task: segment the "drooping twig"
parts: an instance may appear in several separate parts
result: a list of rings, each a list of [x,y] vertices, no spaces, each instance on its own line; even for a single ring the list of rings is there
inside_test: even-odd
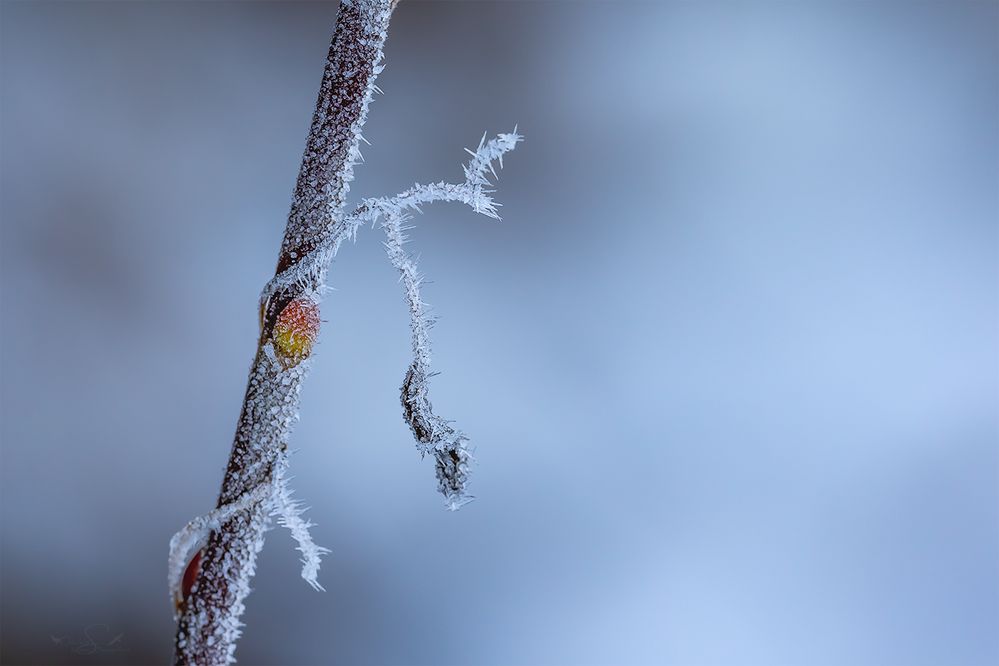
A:
[[[415,436],[421,454],[432,453],[435,458],[439,492],[443,493],[447,507],[454,511],[474,498],[467,493],[468,473],[472,455],[466,444],[469,439],[446,420],[434,413],[429,396],[429,381],[432,376],[430,330],[434,320],[428,313],[420,292],[422,278],[412,257],[407,254],[403,246],[407,240],[404,225],[410,210],[420,211],[420,205],[437,201],[458,201],[468,204],[477,212],[498,219],[497,204],[491,199],[485,172],[487,168],[495,175],[491,162],[498,161],[502,167],[502,157],[522,139],[515,130],[509,134],[502,134],[487,143],[481,141],[470,162],[464,168],[466,180],[460,184],[439,183],[428,185],[417,185],[394,197],[365,200],[357,217],[374,220],[382,216],[381,225],[386,234],[386,251],[394,267],[399,271],[409,309],[412,338],[413,360],[407,371],[400,393],[405,418]]]
[[[486,175],[522,139],[515,131],[480,144],[464,168],[465,182],[417,185],[394,197],[367,199],[348,216],[342,210],[358,156],[357,144],[378,73],[390,14],[397,0],[343,0],[323,79],[275,275],[263,289],[260,302],[261,331],[232,451],[216,510],[192,521],[171,540],[169,577],[178,617],[175,663],[213,666],[231,663],[241,625],[239,620],[269,516],[290,530],[302,555],[302,577],[317,590],[320,556],[329,551],[314,544],[298,503],[292,500],[286,480],[288,439],[298,415],[299,391],[319,329],[319,306],[330,262],[344,239],[354,236],[360,225],[379,222],[386,233],[386,250],[403,281],[410,310],[414,358],[402,389],[403,412],[422,452],[435,454],[439,489],[452,511],[471,499],[466,490],[470,454],[464,435],[432,411],[429,396],[430,363],[429,318],[419,290],[421,280],[413,261],[404,250],[404,221],[425,202],[458,201],[489,217],[499,218]],[[206,542],[184,572],[189,556],[207,538]],[[192,567],[200,567],[187,589]]]
[[[426,312],[420,293],[421,278],[413,260],[404,250],[405,230],[402,225],[410,212],[421,212],[421,205],[437,202],[458,202],[467,204],[476,212],[497,220],[499,204],[492,199],[487,171],[496,177],[494,161],[502,168],[503,156],[522,140],[515,127],[513,132],[500,134],[486,143],[484,135],[475,151],[465,149],[473,157],[463,168],[465,179],[462,183],[440,182],[422,185],[418,184],[395,196],[365,199],[355,211],[344,219],[335,232],[323,238],[301,262],[274,277],[264,288],[262,298],[264,302],[283,289],[308,281],[312,275],[321,273],[331,257],[336,254],[342,241],[354,235],[361,225],[380,222],[386,234],[386,250],[390,260],[400,273],[411,315],[412,344],[414,359],[406,374],[401,395],[405,419],[413,432],[421,454],[434,454],[439,489],[448,508],[455,510],[473,499],[466,491],[469,464],[472,460],[465,435],[433,412],[429,396],[429,380],[432,376],[429,331],[434,321]]]

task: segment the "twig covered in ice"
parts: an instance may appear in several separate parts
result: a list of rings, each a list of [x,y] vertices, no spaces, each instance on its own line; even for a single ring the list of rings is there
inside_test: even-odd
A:
[[[393,213],[399,215],[408,211],[422,212],[420,206],[435,202],[460,202],[469,205],[474,211],[499,220],[497,208],[502,205],[492,199],[491,183],[486,176],[487,170],[496,178],[494,161],[502,168],[504,155],[512,150],[523,139],[515,127],[512,133],[501,133],[486,143],[484,134],[476,150],[465,149],[473,158],[463,166],[465,181],[457,184],[442,182],[423,185],[417,184],[396,196],[365,199],[352,215],[346,218],[347,223],[355,227],[366,222],[374,222],[381,216]]]
[[[393,0],[344,0],[340,6],[276,268],[277,275],[289,271],[335,231],[359,154],[357,145],[380,68]],[[318,334],[318,295],[323,291],[325,267],[269,295],[260,311],[260,336],[217,506],[222,510],[250,494],[272,492],[276,471],[285,464],[292,427],[298,418],[300,387],[307,373],[311,348]],[[233,662],[246,598],[270,515],[266,503],[258,502],[242,510],[226,511],[220,525],[212,528],[204,548],[196,584],[182,604],[176,633],[174,661],[177,665],[224,666]],[[305,578],[313,579],[319,553],[300,542],[306,561]],[[285,520],[299,538],[304,531],[294,511],[285,511]]]
[[[420,293],[420,276],[412,259],[404,250],[404,221],[423,204],[439,201],[458,201],[489,217],[499,218],[487,175],[521,139],[515,130],[486,142],[485,135],[464,169],[464,182],[417,185],[393,197],[366,199],[349,215],[343,211],[368,105],[374,91],[391,11],[397,0],[342,0],[274,277],[265,286],[260,297],[260,337],[216,510],[192,521],[171,540],[168,572],[170,591],[177,602],[178,626],[175,644],[175,665],[224,666],[233,662],[246,597],[269,519],[273,516],[292,533],[302,554],[302,577],[317,590],[320,557],[329,551],[313,543],[299,504],[293,500],[286,479],[288,441],[299,413],[299,395],[320,326],[319,309],[329,265],[344,240],[355,236],[362,223],[380,224],[386,234],[386,249],[403,282],[411,316],[413,358],[402,389],[404,412],[422,453],[435,455],[439,489],[452,511],[471,499],[465,490],[471,456],[463,434],[433,412],[429,398],[431,321]],[[197,580],[186,597],[181,589],[187,558],[204,541]]]
[[[360,206],[293,266],[278,274],[265,286],[261,298],[261,310],[266,310],[272,296],[292,286],[311,283],[314,276],[322,276],[344,240],[355,235],[358,228],[366,223],[380,224],[386,234],[385,247],[391,262],[400,273],[410,311],[414,359],[406,374],[401,395],[405,418],[416,438],[421,454],[434,453],[439,491],[444,495],[446,507],[455,510],[472,499],[466,492],[471,453],[465,444],[467,437],[433,412],[429,392],[431,351],[429,329],[433,325],[420,294],[421,279],[414,260],[403,249],[406,238],[403,223],[411,212],[422,212],[421,205],[437,202],[458,202],[468,204],[475,212],[499,220],[497,208],[501,205],[493,200],[487,172],[496,177],[495,162],[502,168],[504,155],[513,150],[522,139],[515,127],[513,132],[500,134],[486,143],[484,134],[476,150],[465,149],[473,157],[462,167],[466,179],[460,183],[440,182],[422,185],[418,184],[395,196],[365,199]]]
[[[413,358],[402,387],[402,401],[405,418],[413,432],[421,453],[433,453],[436,461],[438,487],[448,508],[455,510],[473,499],[465,492],[472,455],[465,444],[469,439],[444,419],[434,414],[429,395],[430,367],[430,328],[433,323],[420,296],[420,276],[414,261],[402,248],[407,239],[402,225],[410,212],[422,212],[421,206],[439,201],[457,201],[488,217],[499,219],[497,208],[502,205],[493,200],[487,172],[496,177],[495,161],[502,169],[504,155],[514,149],[523,138],[514,127],[513,132],[501,134],[487,142],[484,133],[476,150],[464,149],[473,157],[462,167],[466,178],[462,183],[440,182],[414,186],[396,196],[365,199],[353,213],[343,218],[333,231],[322,238],[309,253],[268,282],[261,295],[261,310],[266,311],[273,296],[290,287],[312,283],[317,276],[322,278],[343,241],[354,236],[361,225],[380,221],[386,236],[385,248],[405,287],[413,341]]]
[[[417,441],[421,454],[432,452],[435,458],[439,491],[444,495],[447,507],[454,511],[473,499],[466,491],[471,454],[465,444],[468,438],[444,419],[434,413],[429,397],[429,388],[431,351],[429,331],[434,321],[428,314],[420,293],[421,278],[414,261],[403,248],[406,238],[402,223],[408,218],[393,211],[386,215],[382,224],[387,238],[385,245],[390,260],[400,273],[410,313],[413,351],[414,358],[406,374],[401,391],[401,398],[405,418]]]
[[[469,439],[446,420],[434,413],[429,395],[429,381],[433,374],[431,370],[431,342],[429,332],[435,321],[428,313],[420,292],[422,279],[414,260],[403,248],[407,240],[404,224],[408,218],[408,211],[420,211],[420,205],[440,201],[458,201],[468,204],[477,212],[498,219],[497,206],[486,187],[491,185],[485,175],[486,168],[496,175],[491,162],[498,161],[501,167],[503,155],[514,148],[521,138],[514,129],[514,133],[500,135],[486,144],[483,139],[464,170],[466,181],[458,185],[442,183],[415,186],[395,197],[366,200],[356,216],[364,220],[382,218],[381,225],[386,235],[385,247],[393,266],[399,271],[410,313],[413,359],[406,373],[401,392],[404,415],[417,441],[420,452],[434,454],[439,491],[444,495],[446,506],[454,511],[474,498],[467,494],[468,474],[472,456],[466,444]]]
[[[271,507],[269,516],[277,516],[278,523],[287,528],[298,544],[297,548],[302,554],[302,576],[314,589],[323,590],[317,579],[321,556],[329,552],[326,548],[317,546],[312,539],[308,528],[315,525],[301,517],[303,510],[299,502],[292,499],[285,472],[287,465],[286,459],[276,463],[280,465],[269,481],[259,484],[251,491],[232,502],[223,505],[191,521],[171,538],[168,566],[168,584],[178,612],[182,604],[181,580],[192,553],[211,531],[218,529],[237,514],[250,509],[259,504]]]
[[[512,133],[501,133],[486,143],[484,134],[476,151],[465,149],[473,158],[463,166],[465,180],[460,183],[440,182],[422,185],[418,184],[395,196],[365,199],[351,214],[341,217],[338,223],[325,232],[315,241],[313,249],[270,280],[261,292],[261,305],[265,308],[272,298],[286,289],[314,283],[316,279],[325,276],[325,272],[344,240],[355,237],[359,226],[371,223],[390,213],[421,212],[421,205],[436,202],[460,202],[469,205],[474,211],[495,219],[500,219],[497,209],[502,205],[493,200],[491,184],[486,175],[487,171],[496,176],[494,161],[502,168],[504,155],[512,150],[523,139],[515,127]]]
[[[273,489],[267,485],[262,484],[234,501],[219,507],[204,515],[194,519],[172,537],[170,541],[170,551],[168,565],[168,586],[178,609],[182,601],[181,588],[181,581],[190,557],[195,548],[211,531],[219,528],[239,512],[247,510],[268,498]]]
[[[297,548],[302,554],[302,567],[301,576],[313,589],[324,591],[323,587],[318,581],[321,555],[331,552],[327,549],[316,545],[312,539],[308,529],[315,524],[302,518],[302,514],[305,509],[300,502],[292,499],[290,489],[287,482],[282,473],[277,480],[274,497],[274,508],[271,515],[276,515],[280,524],[288,529],[298,544]]]

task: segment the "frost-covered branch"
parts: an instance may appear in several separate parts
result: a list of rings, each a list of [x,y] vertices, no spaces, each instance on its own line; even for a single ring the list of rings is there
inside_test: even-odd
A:
[[[353,214],[347,218],[347,224],[355,225],[376,221],[380,216],[391,214],[402,214],[408,211],[421,212],[421,205],[436,202],[460,202],[469,205],[474,211],[499,220],[497,208],[502,206],[491,198],[491,184],[486,175],[487,170],[496,178],[494,161],[502,168],[504,155],[512,150],[523,138],[514,127],[514,132],[498,134],[496,138],[486,142],[484,134],[476,150],[465,149],[473,158],[463,166],[465,181],[458,184],[441,182],[424,185],[418,184],[399,194],[392,197],[365,199]]]
[[[302,553],[302,567],[301,576],[312,588],[322,591],[326,590],[318,581],[321,556],[330,552],[328,549],[315,545],[308,530],[315,524],[302,518],[302,514],[305,510],[298,501],[292,499],[287,480],[281,474],[278,478],[275,489],[273,516],[277,516],[279,523],[288,529],[298,544],[297,549]]]
[[[298,418],[300,386],[308,373],[312,348],[320,330],[319,308],[330,263],[345,239],[354,237],[361,224],[380,224],[386,234],[386,248],[391,262],[400,272],[411,314],[413,357],[402,390],[404,413],[422,452],[435,454],[438,484],[449,508],[455,509],[471,499],[465,490],[471,455],[463,434],[433,412],[429,398],[431,318],[420,295],[421,278],[411,257],[404,251],[406,219],[422,205],[437,201],[458,201],[489,217],[499,218],[486,172],[496,175],[494,165],[522,139],[515,131],[485,142],[485,135],[464,169],[464,182],[417,185],[393,197],[366,199],[349,215],[343,209],[359,153],[357,145],[378,74],[390,15],[397,0],[342,0],[275,273],[262,292],[260,302],[260,335],[231,452],[216,509],[192,521],[171,540],[168,576],[178,618],[174,663],[201,666],[223,666],[232,663],[246,596],[270,517],[289,529],[302,555],[302,577],[315,589],[323,589],[317,579],[321,556],[329,551],[313,543],[299,503],[293,500],[286,479],[290,433]]]
[[[219,507],[204,515],[194,519],[170,539],[170,552],[168,564],[168,582],[169,588],[174,597],[175,605],[178,612],[184,599],[181,587],[181,581],[189,559],[198,544],[213,530],[221,528],[224,523],[240,512],[250,509],[255,505],[268,499],[272,490],[267,484],[261,484],[235,501]]]
[[[273,461],[277,471],[269,475],[269,480],[256,486],[253,490],[236,499],[192,520],[171,538],[168,565],[168,583],[178,614],[186,597],[181,585],[182,578],[192,554],[211,532],[219,529],[236,514],[252,509],[257,505],[270,507],[270,516],[276,516],[280,524],[288,529],[298,544],[297,549],[303,554],[301,576],[316,590],[325,589],[317,582],[321,556],[330,551],[315,544],[308,530],[313,524],[303,519],[301,515],[304,511],[299,502],[292,499],[286,476],[287,459],[283,456]]]
[[[314,583],[320,551],[302,536],[308,534],[280,481],[286,461],[290,434],[298,415],[300,386],[308,371],[310,351],[319,329],[318,306],[326,268],[270,294],[260,312],[261,331],[232,448],[217,506],[219,511],[178,538],[185,551],[193,546],[191,540],[202,524],[211,530],[200,556],[200,570],[188,596],[181,595],[174,663],[195,666],[222,666],[232,663],[241,627],[240,618],[271,511],[275,506],[300,543],[305,559],[304,577]],[[341,3],[275,273],[289,271],[335,231],[359,154],[357,145],[381,63],[392,6],[392,0],[346,0]],[[187,557],[177,551],[170,556],[171,594],[175,595],[177,563]],[[242,497],[254,497],[266,494],[269,500],[242,504]]]
[[[486,143],[484,134],[476,150],[465,149],[472,157],[463,167],[465,179],[462,183],[441,182],[416,185],[395,196],[365,199],[352,214],[342,219],[332,232],[320,239],[308,254],[273,278],[262,291],[261,310],[266,310],[271,298],[286,289],[311,283],[315,276],[322,276],[344,240],[355,236],[359,226],[380,221],[386,235],[386,250],[404,285],[411,316],[412,343],[414,358],[406,374],[401,395],[405,418],[416,438],[420,453],[434,453],[439,489],[448,508],[455,510],[472,499],[466,491],[471,453],[465,444],[467,437],[433,412],[429,396],[429,381],[433,374],[430,369],[430,343],[429,330],[433,323],[420,296],[420,277],[414,261],[402,248],[406,240],[403,224],[410,212],[422,212],[421,206],[436,202],[459,202],[490,218],[499,219],[498,209],[501,205],[492,198],[493,191],[486,172],[497,178],[494,162],[502,168],[504,155],[513,150],[522,139],[515,127],[512,133],[502,133]]]
[[[502,205],[492,199],[490,185],[486,172],[496,176],[494,161],[502,168],[504,155],[513,149],[523,138],[514,127],[514,132],[498,134],[496,138],[485,143],[485,133],[476,151],[465,149],[473,158],[463,166],[465,181],[458,183],[437,182],[425,185],[417,184],[396,196],[366,199],[350,214],[342,217],[338,223],[319,235],[310,252],[298,258],[295,264],[287,267],[272,278],[264,288],[261,297],[261,304],[264,309],[274,296],[290,288],[314,283],[322,277],[344,240],[356,237],[357,230],[363,225],[376,223],[379,218],[393,211],[399,214],[409,211],[421,212],[421,206],[432,202],[462,202],[472,207],[474,211],[499,220],[497,208]]]
[[[392,263],[400,273],[410,311],[413,354],[414,358],[407,372],[401,391],[401,398],[405,418],[415,436],[422,455],[432,451],[435,457],[439,491],[445,496],[446,505],[453,511],[474,498],[467,494],[466,489],[471,454],[466,445],[467,437],[433,412],[429,396],[429,388],[431,351],[429,330],[435,321],[427,312],[420,293],[422,279],[413,260],[403,249],[406,238],[403,223],[408,218],[393,211],[386,215],[382,224],[386,234],[385,248]]]
[[[468,473],[472,455],[466,444],[469,439],[446,420],[434,413],[429,395],[429,381],[433,374],[431,370],[431,342],[429,332],[435,321],[428,313],[420,291],[422,279],[414,260],[403,248],[407,240],[405,222],[410,211],[421,211],[419,206],[438,201],[458,201],[468,204],[477,212],[498,219],[497,206],[486,187],[490,185],[485,173],[487,169],[495,176],[492,162],[497,161],[502,166],[503,155],[514,148],[521,139],[515,130],[509,134],[502,134],[487,143],[482,139],[470,162],[464,168],[466,181],[458,185],[443,183],[416,186],[394,197],[366,200],[355,218],[373,221],[382,215],[381,225],[386,234],[385,248],[392,264],[399,271],[410,313],[413,359],[407,371],[400,393],[405,418],[415,436],[421,454],[434,453],[439,491],[444,495],[446,506],[454,511],[474,498],[467,494]]]

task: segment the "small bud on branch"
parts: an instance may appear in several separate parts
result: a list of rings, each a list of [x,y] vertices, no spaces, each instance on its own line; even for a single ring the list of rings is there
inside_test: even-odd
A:
[[[284,308],[278,316],[272,332],[272,339],[276,355],[286,368],[293,367],[311,355],[312,347],[318,336],[320,324],[318,303],[310,298],[302,297],[291,300]]]

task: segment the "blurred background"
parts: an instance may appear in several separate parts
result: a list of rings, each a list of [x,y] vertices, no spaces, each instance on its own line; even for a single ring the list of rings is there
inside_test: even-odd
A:
[[[472,482],[477,501],[453,515],[443,509],[430,460],[419,460],[397,397],[410,352],[406,306],[377,234],[367,229],[336,258],[314,370],[305,387],[291,470],[320,544],[329,547],[316,594],[301,580],[293,540],[275,528],[262,552],[236,657],[247,665],[553,665],[978,666],[999,662],[999,6],[994,2],[789,3],[449,2],[403,1],[392,22],[380,95],[372,106],[352,197],[394,193],[416,180],[459,179],[464,146],[518,123],[527,140],[507,159],[497,187],[505,220],[496,224],[454,204],[427,207],[411,246],[431,282],[424,293],[442,319],[435,331],[435,406],[472,436],[479,462]],[[337,8],[334,2],[5,2],[2,6],[2,341],[0,353],[2,659],[5,664],[162,664],[171,660],[174,626],[166,582],[167,541],[174,532],[216,502],[257,334],[257,295],[273,270]]]

